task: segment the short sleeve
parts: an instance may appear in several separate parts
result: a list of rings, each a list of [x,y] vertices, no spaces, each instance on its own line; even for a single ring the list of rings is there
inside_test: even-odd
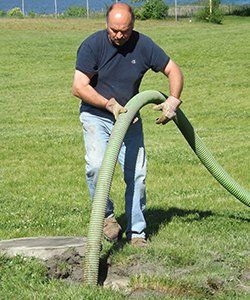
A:
[[[76,69],[84,73],[88,73],[91,74],[96,73],[98,68],[96,59],[95,55],[92,50],[86,39],[80,46],[77,52]]]
[[[170,59],[170,58],[164,51],[164,50],[157,45],[152,41],[151,49],[150,66],[150,67],[154,72],[158,72],[164,69],[168,63]]]

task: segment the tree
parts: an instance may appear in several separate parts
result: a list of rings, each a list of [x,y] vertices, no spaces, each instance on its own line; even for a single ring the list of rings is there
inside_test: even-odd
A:
[[[130,2],[144,2],[144,4],[138,9],[139,8],[135,8],[135,13],[136,17],[143,20],[150,19],[164,19],[167,17],[168,13],[168,8],[169,8],[164,1],[165,0],[145,0],[141,1],[137,0],[133,0]]]
[[[209,4],[202,9],[198,11],[196,15],[195,16],[196,19],[200,21],[204,21],[213,23],[220,24],[222,23],[223,16],[222,11],[219,6],[220,6],[220,0],[209,0]]]

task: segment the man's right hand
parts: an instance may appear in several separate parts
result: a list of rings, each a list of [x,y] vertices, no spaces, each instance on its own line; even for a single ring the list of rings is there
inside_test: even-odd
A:
[[[106,109],[114,115],[116,121],[120,113],[124,113],[127,112],[127,109],[119,104],[115,99],[116,98],[112,98],[107,102],[106,107]]]

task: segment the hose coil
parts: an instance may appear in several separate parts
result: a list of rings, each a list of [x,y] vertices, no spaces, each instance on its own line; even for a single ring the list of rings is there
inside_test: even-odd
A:
[[[99,259],[101,246],[101,241],[106,207],[116,163],[120,148],[128,128],[137,112],[144,106],[149,103],[160,104],[167,98],[160,92],[152,90],[148,90],[140,93],[135,96],[126,104],[127,112],[120,115],[112,131],[104,156],[101,168],[100,169],[96,188],[93,203],[89,227],[87,245],[87,250],[85,256],[84,279],[84,283],[88,285],[96,285],[98,278]],[[250,206],[250,193],[239,185],[218,163],[197,134],[183,112],[179,108],[174,121],[177,126],[195,153],[204,165],[220,184],[245,205]]]

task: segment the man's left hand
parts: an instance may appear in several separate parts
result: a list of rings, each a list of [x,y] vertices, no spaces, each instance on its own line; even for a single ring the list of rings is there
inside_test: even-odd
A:
[[[181,105],[182,101],[177,98],[176,98],[173,96],[169,96],[164,102],[160,104],[155,106],[153,109],[157,111],[163,110],[161,111],[163,112],[162,115],[158,118],[156,120],[156,124],[163,124],[163,125],[167,123],[171,120],[176,116],[176,112],[180,105]]]

